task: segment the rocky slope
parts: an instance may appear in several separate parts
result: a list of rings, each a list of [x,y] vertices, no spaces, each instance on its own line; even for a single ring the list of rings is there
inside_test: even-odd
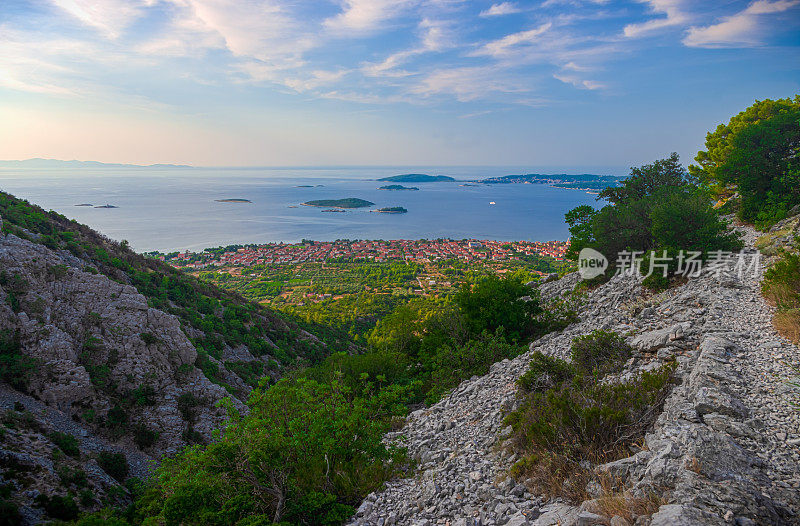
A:
[[[309,333],[259,307],[198,284],[203,294],[193,292],[191,278],[176,277],[169,293],[186,290],[185,297],[157,298],[141,275],[150,276],[159,284],[173,278],[158,262],[149,262],[77,224],[70,231],[43,222],[38,229],[51,228],[53,235],[7,223],[4,235],[0,218],[0,417],[0,506],[9,502],[20,509],[25,523],[58,516],[59,504],[75,502],[80,509],[96,509],[102,505],[124,502],[129,491],[98,464],[100,451],[123,453],[130,475],[145,477],[154,460],[176,452],[191,443],[208,441],[226,416],[216,403],[227,396],[238,410],[246,410],[244,402],[256,378],[265,375],[276,377],[281,373],[280,353],[301,356],[310,350],[323,354],[325,346]],[[49,236],[73,239],[78,228],[83,245],[63,247]],[[212,306],[204,314],[186,313],[195,299]],[[239,324],[233,336],[215,330]],[[118,259],[95,257],[91,252],[119,255]],[[66,453],[74,439],[78,450]],[[26,214],[38,214],[32,207],[23,209]],[[47,504],[52,497],[68,499]]]
[[[558,334],[550,334],[530,344],[530,353],[494,365],[488,375],[467,380],[435,406],[412,413],[403,429],[386,438],[407,446],[410,454],[420,462],[416,477],[391,482],[384,490],[368,496],[351,522],[356,525],[530,525],[650,524],[654,526],[706,524],[795,524],[800,522],[800,414],[791,404],[799,395],[787,384],[800,357],[800,349],[775,333],[771,321],[772,310],[759,294],[759,279],[752,276],[715,276],[709,273],[659,295],[647,294],[635,278],[617,276],[584,297],[579,321]],[[503,447],[503,439],[510,430],[502,428],[503,415],[517,405],[515,380],[524,373],[533,350],[567,359],[572,339],[596,329],[613,330],[626,335],[637,354],[625,365],[628,373],[654,369],[669,359],[677,359],[676,385],[641,448],[625,459],[595,467],[597,472],[610,474],[632,497],[654,499],[661,505],[654,515],[637,515],[635,510],[610,509],[599,486],[586,489],[597,498],[576,505],[537,498],[523,483],[506,476],[516,457]],[[576,274],[542,286],[543,297],[569,295],[577,281]],[[744,230],[747,245],[752,247],[757,235],[751,230]]]

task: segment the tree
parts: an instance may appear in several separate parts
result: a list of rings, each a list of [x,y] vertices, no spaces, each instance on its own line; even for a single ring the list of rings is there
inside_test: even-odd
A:
[[[793,99],[766,100],[758,101],[732,118],[727,125],[722,124],[706,136],[706,150],[698,152],[696,157],[697,165],[689,166],[689,171],[718,196],[726,197],[738,190],[741,197],[740,218],[747,221],[769,224],[782,218],[787,210],[800,202],[800,128],[800,94]]]

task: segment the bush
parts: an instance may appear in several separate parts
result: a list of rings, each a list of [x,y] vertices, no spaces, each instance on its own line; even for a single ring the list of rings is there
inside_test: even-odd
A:
[[[603,331],[595,331],[591,334],[573,339],[572,363],[537,352],[533,354],[529,370],[519,379],[521,406],[506,417],[505,424],[512,426],[511,446],[521,458],[512,469],[511,476],[527,479],[536,493],[551,497],[562,497],[575,503],[586,498],[585,487],[593,475],[584,462],[603,463],[627,455],[627,448],[641,438],[654,421],[667,394],[668,385],[676,364],[669,363],[654,371],[643,373],[631,380],[623,382],[602,381],[602,375],[619,371],[623,361],[631,352],[619,334]]]
[[[131,392],[131,396],[134,404],[138,406],[153,406],[156,402],[155,397],[156,393],[155,388],[149,384],[143,384]]]
[[[127,460],[125,454],[107,451],[101,451],[97,457],[97,461],[101,468],[109,475],[121,483],[125,480],[129,472]]]
[[[141,333],[140,336],[143,342],[148,346],[154,344],[158,342],[158,338],[150,333]]]
[[[72,457],[76,458],[80,457],[80,453],[78,440],[72,435],[60,432],[53,432],[48,435],[49,439],[66,454]]]
[[[680,251],[699,251],[704,259],[712,251],[733,251],[741,248],[742,244],[737,235],[731,232],[712,207],[710,198],[681,167],[677,154],[673,153],[669,158],[656,161],[652,164],[632,169],[630,177],[624,181],[622,186],[608,188],[599,195],[611,203],[598,211],[587,205],[573,209],[565,215],[571,234],[571,246],[566,256],[575,260],[582,248],[592,248],[604,254],[610,262],[617,261],[619,253],[636,251],[641,253],[661,255],[665,251],[673,257]],[[647,285],[657,289],[665,288],[677,270],[677,263],[674,259],[665,269],[653,267],[654,273],[648,278]],[[650,271],[648,259],[642,267],[644,274]]]
[[[632,350],[622,337],[614,332],[596,330],[588,335],[576,337],[572,343],[572,362],[582,373],[603,376],[617,369],[619,365],[631,356]]]
[[[140,448],[145,449],[151,447],[158,440],[159,433],[150,429],[145,424],[136,424],[132,430],[134,443]]]
[[[25,388],[28,382],[31,373],[34,369],[37,363],[35,359],[26,355],[22,354],[18,333],[7,330],[0,330],[0,379],[8,383],[16,389],[21,390]]]
[[[52,518],[67,521],[76,519],[79,514],[79,509],[74,499],[70,496],[49,496],[41,494],[34,499],[35,504],[43,509],[48,516]]]

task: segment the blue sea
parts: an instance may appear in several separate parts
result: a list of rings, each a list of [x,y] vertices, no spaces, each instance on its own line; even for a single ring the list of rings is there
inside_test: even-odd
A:
[[[595,196],[582,191],[529,184],[458,186],[464,180],[525,173],[560,173],[528,167],[401,167],[305,168],[238,168],[50,170],[0,169],[0,189],[86,224],[115,240],[127,240],[136,251],[200,250],[220,245],[274,242],[296,242],[300,240],[462,238],[542,241],[567,239],[569,235],[563,213],[581,204],[599,205]],[[379,207],[403,206],[408,214],[371,214],[367,208],[328,214],[321,209],[296,205],[312,199],[364,198]],[[386,183],[375,179],[406,173],[422,173],[454,176],[459,182],[401,183],[418,187],[420,191],[389,191],[376,189]],[[221,203],[216,199],[248,199],[252,203]],[[119,208],[76,207],[80,204],[113,205]]]

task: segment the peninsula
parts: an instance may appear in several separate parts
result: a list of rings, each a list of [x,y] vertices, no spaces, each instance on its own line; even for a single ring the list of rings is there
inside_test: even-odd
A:
[[[305,206],[331,208],[359,208],[372,206],[375,204],[369,201],[357,198],[347,198],[343,199],[335,199],[313,200],[301,204]]]
[[[420,189],[417,187],[406,187],[402,185],[385,185],[387,186],[382,186],[377,189],[381,190],[400,191],[404,190],[417,191]]]
[[[378,179],[378,181],[401,182],[452,182],[456,180],[452,177],[441,175],[434,176],[426,174],[404,174]]]

